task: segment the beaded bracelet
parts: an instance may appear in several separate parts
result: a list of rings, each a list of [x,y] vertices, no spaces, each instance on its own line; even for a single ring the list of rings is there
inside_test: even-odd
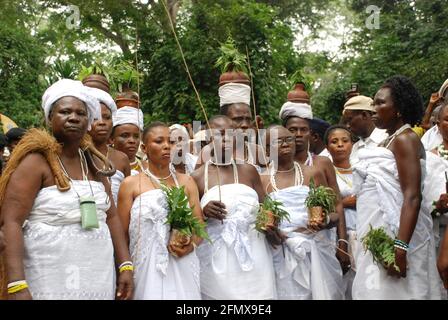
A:
[[[119,269],[119,273],[121,273],[125,271],[133,271],[134,269],[135,268],[131,265],[125,265],[120,268]]]
[[[340,242],[347,243],[345,244],[349,245],[349,242],[345,239],[341,239],[343,238],[339,239],[338,238],[338,243]]]
[[[8,294],[13,294],[28,288],[28,285],[26,281],[24,280],[19,280],[21,281],[17,281],[9,283],[7,287]]]
[[[119,269],[120,269],[124,266],[128,265],[133,266],[133,262],[131,261],[125,261],[119,265],[118,268]]]
[[[401,249],[407,252],[409,248],[409,244],[408,244],[405,242],[401,240],[397,239],[395,239],[394,242],[394,247],[400,249]]]

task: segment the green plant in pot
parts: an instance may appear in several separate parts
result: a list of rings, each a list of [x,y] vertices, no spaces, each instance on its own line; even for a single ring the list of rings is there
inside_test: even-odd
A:
[[[192,210],[194,208],[190,208],[188,199],[186,195],[184,186],[180,187],[169,187],[166,185],[162,184],[161,188],[166,197],[168,205],[168,214],[166,223],[170,225],[171,231],[168,249],[171,254],[170,246],[182,247],[190,244],[193,235],[197,236],[210,241],[210,240],[205,228],[206,224],[195,217]]]
[[[108,67],[100,60],[96,59],[94,63],[91,66],[87,67],[82,64],[81,69],[78,75],[78,80],[82,81],[85,86],[96,88],[104,91],[110,94],[110,84],[109,79],[110,79]]]
[[[116,99],[116,103],[118,108],[125,106],[139,107],[139,98],[138,93],[132,90],[133,89],[138,87],[138,83],[142,80],[142,74],[137,71],[134,66],[131,62],[121,60],[116,62],[113,67],[112,76],[114,83],[118,92]]]
[[[266,196],[262,204],[260,205],[256,220],[255,229],[260,232],[264,232],[270,227],[278,226],[281,222],[285,220],[290,221],[290,217],[288,212],[281,208],[282,202],[274,200],[269,196]]]
[[[363,244],[365,251],[370,251],[372,255],[374,262],[381,264],[386,270],[392,265],[398,272],[399,270],[398,266],[395,263],[395,258],[394,239],[388,235],[383,227],[377,228],[374,229],[370,224],[370,230],[361,240]]]
[[[306,199],[305,203],[308,210],[310,224],[319,224],[328,223],[329,217],[331,213],[335,212],[335,207],[337,198],[335,192],[331,188],[323,186],[315,186],[314,179],[310,179],[309,193]]]
[[[219,85],[221,86],[228,83],[240,83],[250,85],[250,81],[248,75],[246,57],[244,54],[240,53],[236,47],[233,39],[229,37],[226,42],[222,44],[220,48],[221,54],[216,63],[215,67],[219,68],[221,72],[221,75],[219,79]]]

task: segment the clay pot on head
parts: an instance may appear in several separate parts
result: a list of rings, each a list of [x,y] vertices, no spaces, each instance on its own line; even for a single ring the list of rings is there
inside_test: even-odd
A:
[[[239,83],[243,84],[250,85],[250,80],[247,74],[243,72],[231,71],[221,74],[221,75],[219,79],[219,87],[228,83]]]
[[[116,98],[115,100],[117,107],[117,108],[121,108],[125,106],[133,107],[138,108],[139,106],[139,97],[137,93],[133,91],[129,90],[128,91],[124,91],[119,93]]]
[[[306,91],[304,83],[300,83],[296,84],[293,90],[288,93],[287,98],[288,101],[296,103],[305,103],[309,104],[310,103],[310,99],[309,95]]]
[[[85,86],[99,89],[105,91],[105,92],[110,93],[110,87],[109,83],[107,79],[104,75],[96,74],[92,74],[83,79],[82,82]]]
[[[318,206],[316,207],[312,207],[308,209],[309,222],[318,224],[319,223],[324,223],[326,220],[326,215],[322,207]]]

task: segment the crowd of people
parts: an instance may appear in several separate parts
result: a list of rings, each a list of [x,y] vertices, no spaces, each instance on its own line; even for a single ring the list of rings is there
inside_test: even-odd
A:
[[[402,76],[394,76],[385,81],[373,98],[351,91],[344,105],[340,123],[332,125],[314,116],[309,95],[301,84],[279,109],[278,121],[265,128],[261,117],[253,113],[250,106],[251,88],[246,84],[230,82],[219,87],[220,113],[211,117],[200,132],[194,133],[185,125],[154,122],[144,126],[144,116],[138,105],[118,106],[108,92],[66,78],[53,84],[43,94],[42,103],[47,129],[11,129],[0,141],[1,171],[0,188],[0,288],[3,299],[183,299],[242,300],[447,299],[448,279],[448,232],[446,226],[448,207],[448,79],[431,99],[425,113],[420,94],[410,80]],[[170,208],[165,187],[183,187],[194,220],[206,226],[207,240],[194,233],[184,242],[170,242],[174,230],[168,222]],[[372,228],[382,228],[393,241],[393,264],[382,265],[365,249],[363,240]],[[310,191],[317,186],[329,187],[336,196],[333,212],[321,221],[310,221],[307,202]],[[276,200],[290,218],[269,223],[263,232],[254,227],[264,199]]]

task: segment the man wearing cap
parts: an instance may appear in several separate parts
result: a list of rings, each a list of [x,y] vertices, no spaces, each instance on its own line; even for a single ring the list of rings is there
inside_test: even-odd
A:
[[[372,114],[375,112],[373,104],[373,100],[369,97],[360,95],[351,98],[345,103],[343,113],[344,120],[349,130],[361,139],[353,145],[350,161],[351,161],[352,165],[358,162],[358,151],[363,148],[371,146],[376,146],[388,137],[386,130],[376,128],[372,120]]]

